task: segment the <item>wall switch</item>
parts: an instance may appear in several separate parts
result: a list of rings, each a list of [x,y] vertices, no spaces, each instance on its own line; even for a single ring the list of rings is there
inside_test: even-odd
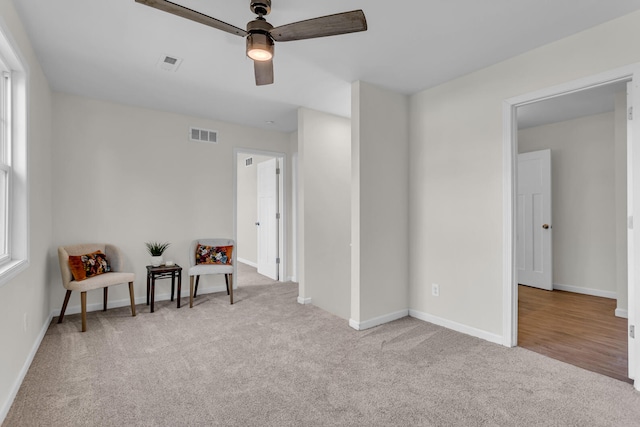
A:
[[[439,295],[439,285],[437,284],[432,284],[432,295],[438,297]]]

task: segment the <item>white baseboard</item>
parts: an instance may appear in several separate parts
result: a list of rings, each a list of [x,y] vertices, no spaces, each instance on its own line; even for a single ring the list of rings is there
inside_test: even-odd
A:
[[[613,299],[617,299],[617,292],[609,291],[598,290],[596,289],[579,287],[571,285],[553,284],[553,289],[556,290],[564,291],[582,294]]]
[[[250,266],[254,268],[257,268],[258,266],[258,264],[254,262],[247,260],[243,258],[237,258],[237,261]]]
[[[422,312],[411,309],[409,311],[409,316],[459,332],[485,340],[496,344],[503,345],[503,336],[491,333],[459,323]]]
[[[623,318],[627,318],[628,320],[628,311],[629,310],[625,309],[616,308],[615,312],[615,316],[618,317]]]
[[[380,316],[370,319],[364,321],[358,322],[352,319],[349,319],[349,326],[356,330],[363,330],[367,329],[399,319],[405,317],[409,316],[409,311],[410,310],[406,309]]]
[[[12,387],[9,395],[6,401],[2,405],[0,409],[0,424],[3,423],[20,388],[31,364],[54,316],[52,311],[47,319],[35,341],[30,352],[27,357],[19,374]]]
[[[299,296],[297,298],[297,302],[304,305],[307,304],[311,304],[311,298],[303,298]]]
[[[130,298],[118,300],[108,300],[107,309],[126,307],[130,306]],[[224,285],[205,288],[199,287],[198,291],[198,295],[226,291],[226,286]],[[103,302],[98,302],[100,303],[87,304],[87,312],[100,311],[103,309]],[[81,305],[76,305],[74,306],[68,306],[64,315],[77,314],[81,312]],[[169,292],[155,295],[155,302],[170,300],[171,296]],[[185,287],[183,283],[181,294],[181,298],[189,298],[190,295],[189,284]],[[146,304],[146,294],[143,296],[136,296],[135,301],[136,305]],[[61,309],[56,309],[52,311],[52,317],[59,317]],[[235,285],[234,290],[238,288]]]

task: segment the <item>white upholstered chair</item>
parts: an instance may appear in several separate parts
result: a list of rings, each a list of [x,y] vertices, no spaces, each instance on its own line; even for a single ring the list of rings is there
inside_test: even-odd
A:
[[[131,303],[132,316],[136,316],[135,309],[135,302],[133,285],[135,277],[134,273],[122,272],[123,264],[123,258],[118,248],[109,244],[79,244],[81,245],[63,246],[58,247],[58,255],[63,285],[67,290],[59,318],[58,323],[63,321],[65,311],[72,291],[81,291],[82,332],[86,332],[86,292],[94,289],[103,288],[103,311],[107,310],[107,303],[108,287],[114,285],[128,283]],[[105,254],[112,271],[97,275],[78,281],[74,279],[69,263],[69,256],[77,256],[92,253],[98,250]]]
[[[230,304],[233,304],[233,281],[236,276],[236,249],[234,240],[222,238],[211,238],[209,239],[197,239],[192,241],[189,250],[189,260],[190,266],[188,272],[190,279],[190,307],[193,307],[193,300],[197,295],[197,291],[200,275],[220,274],[224,274],[228,294],[230,298]],[[231,261],[231,265],[210,264],[196,264],[196,253],[198,245],[216,247],[229,246],[233,246]],[[194,277],[195,279],[195,288],[194,285]]]

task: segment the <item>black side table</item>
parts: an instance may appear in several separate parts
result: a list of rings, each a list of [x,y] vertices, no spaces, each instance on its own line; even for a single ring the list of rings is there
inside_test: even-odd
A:
[[[150,312],[154,313],[155,285],[155,280],[158,279],[171,278],[171,302],[174,298],[175,282],[176,274],[178,279],[177,298],[177,308],[180,308],[181,304],[181,273],[183,268],[176,264],[172,266],[163,265],[155,267],[150,265],[146,266],[147,272],[147,305],[150,305]]]

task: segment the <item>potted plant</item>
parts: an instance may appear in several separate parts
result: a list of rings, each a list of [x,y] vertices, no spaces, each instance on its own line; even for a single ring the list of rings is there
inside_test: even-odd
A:
[[[164,263],[163,258],[163,254],[166,249],[170,246],[169,242],[160,243],[158,242],[146,242],[145,244],[148,251],[151,256],[151,265],[155,267],[162,265]]]

